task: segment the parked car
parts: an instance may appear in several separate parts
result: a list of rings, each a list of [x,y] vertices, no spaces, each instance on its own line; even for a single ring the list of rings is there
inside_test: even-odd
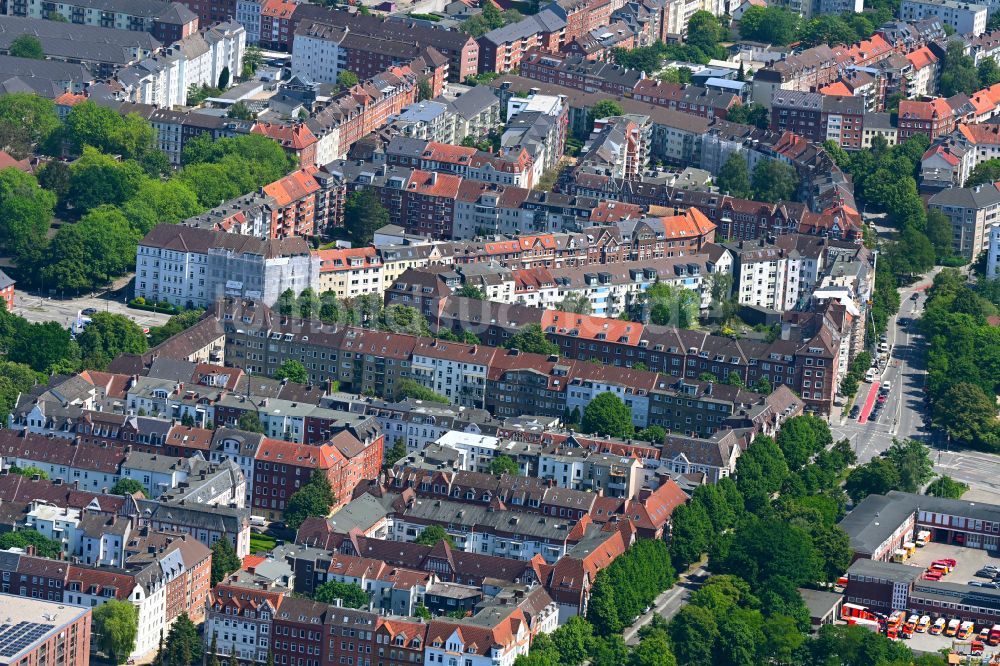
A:
[[[81,314],[85,316],[91,316],[97,313],[97,309],[92,307],[89,307],[82,310]]]
[[[977,577],[984,578],[993,579],[997,576],[998,572],[993,569],[988,569],[984,567],[973,574]]]
[[[911,295],[910,300],[915,301],[919,299],[919,292],[915,292]]]
[[[854,405],[850,411],[849,418],[853,419],[857,419],[859,417],[861,409],[860,405]]]

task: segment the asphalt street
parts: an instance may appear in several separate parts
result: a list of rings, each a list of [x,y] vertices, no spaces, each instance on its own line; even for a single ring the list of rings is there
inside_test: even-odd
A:
[[[925,439],[922,410],[924,374],[922,340],[913,322],[922,312],[925,296],[923,292],[930,283],[932,276],[900,291],[901,304],[899,314],[891,320],[886,334],[890,347],[890,359],[878,381],[890,381],[892,388],[878,419],[862,424],[843,416],[840,425],[836,423],[831,427],[836,439],[849,438],[861,463],[867,462],[888,448],[894,438],[905,439],[910,438]],[[871,384],[862,383],[857,391],[859,396],[868,396]],[[907,326],[899,326],[899,317],[908,318],[911,323]],[[910,299],[915,293],[919,296],[916,301]]]
[[[169,319],[169,315],[143,311],[130,308],[120,299],[115,299],[111,294],[91,296],[64,300],[60,299],[44,298],[16,290],[14,313],[34,323],[39,323],[53,321],[68,328],[81,311],[87,308],[93,308],[98,311],[125,315],[144,328],[161,325]]]
[[[639,641],[638,631],[644,626],[650,623],[653,617],[658,614],[668,621],[687,603],[692,592],[698,588],[710,575],[704,567],[699,567],[681,576],[677,584],[664,592],[657,598],[649,612],[643,614],[629,627],[623,633],[623,637],[627,645],[636,645]]]

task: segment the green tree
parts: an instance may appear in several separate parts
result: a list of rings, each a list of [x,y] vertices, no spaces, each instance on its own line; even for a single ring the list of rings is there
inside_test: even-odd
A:
[[[927,211],[926,228],[926,235],[933,249],[938,262],[952,256],[952,227],[950,219],[937,208],[932,208]]]
[[[640,297],[639,305],[648,315],[649,321],[655,324],[665,326],[675,326],[679,328],[691,328],[697,323],[700,309],[700,298],[695,291],[679,285],[674,285],[663,282],[656,282],[647,288]]]
[[[627,438],[632,436],[634,429],[631,419],[631,411],[618,396],[610,392],[605,392],[600,394],[588,403],[584,410],[581,425],[582,431],[588,434],[597,434],[603,436],[622,438]]]
[[[790,419],[784,423],[778,433],[776,441],[790,469],[794,471],[800,469],[809,461],[812,456],[833,443],[833,439],[828,424],[817,416],[805,415]]]
[[[724,35],[722,26],[718,17],[704,10],[700,10],[693,13],[688,22],[688,28],[686,42],[689,46],[696,48],[709,57],[714,58],[720,55],[720,49],[718,45]]]
[[[135,255],[139,237],[119,210],[112,206],[101,206],[90,211],[76,224],[62,226],[56,234],[48,248],[48,263],[39,269],[43,279],[48,288],[76,292],[104,286],[128,272],[135,264]]]
[[[223,536],[216,541],[211,547],[212,552],[211,573],[211,584],[213,587],[227,576],[239,569],[241,565],[241,561],[231,543],[227,537]]]
[[[141,493],[143,497],[149,497],[144,487],[139,481],[129,478],[121,478],[112,486],[109,492],[114,495],[129,496],[137,493]]]
[[[484,301],[487,300],[484,292],[477,287],[469,283],[464,283],[455,293],[456,296],[475,299]]]
[[[594,639],[592,625],[581,616],[573,616],[564,624],[557,629],[551,636],[552,642],[561,662],[565,664],[581,664],[588,659],[592,643]]]
[[[679,663],[689,666],[712,666],[714,654],[713,646],[720,636],[717,623],[711,611],[701,606],[689,604],[681,608],[670,624],[669,629],[672,644]]]
[[[996,61],[991,58],[984,58],[977,67],[977,72],[980,88],[987,88],[1000,82],[1000,66],[997,65]]]
[[[431,100],[434,96],[433,89],[429,80],[427,79],[421,79],[418,84],[418,101],[424,101]]]
[[[220,90],[225,91],[229,86],[231,74],[228,65],[221,70],[217,85]]]
[[[733,153],[720,170],[715,182],[720,191],[737,198],[747,199],[751,198],[752,194],[749,172],[746,161],[739,153]]]
[[[87,369],[105,370],[112,360],[122,354],[142,354],[147,350],[148,344],[145,334],[141,328],[125,315],[99,312],[91,316],[91,321],[76,338],[80,348],[84,365]]]
[[[126,160],[139,159],[148,152],[155,149],[156,141],[156,133],[152,126],[138,114],[130,113],[123,116],[111,108],[98,105],[92,101],[87,101],[73,107],[66,117],[64,129],[64,137],[73,155],[81,155],[85,146],[90,146],[108,156],[118,156]]]
[[[45,145],[49,138],[59,130],[61,124],[53,102],[46,98],[31,93],[15,92],[0,97],[0,147],[16,159],[24,159],[31,156],[38,147]]]
[[[793,167],[775,159],[765,159],[758,162],[753,171],[751,182],[755,200],[768,202],[789,201],[794,200],[799,187],[799,179],[798,175]]]
[[[307,517],[324,517],[328,516],[335,500],[330,483],[326,476],[318,470],[314,470],[309,482],[297,490],[288,500],[284,514],[286,524],[292,529],[297,529]]]
[[[589,315],[592,311],[592,306],[588,297],[583,294],[575,294],[570,293],[559,303],[556,309],[565,312],[584,315]]]
[[[36,36],[28,34],[22,34],[14,39],[10,44],[8,48],[8,53],[12,57],[24,58],[38,60],[45,60],[45,55],[44,50],[40,40]]]
[[[44,247],[56,200],[55,196],[50,192],[40,188],[36,179],[32,176],[14,168],[0,169],[0,208],[5,212],[0,218],[0,245],[12,252],[19,258],[29,256],[40,247]]]
[[[491,461],[489,469],[491,474],[498,475],[507,474],[513,476],[517,476],[520,472],[519,466],[515,460],[508,455],[500,454]]]
[[[770,115],[767,107],[756,103],[750,103],[748,104],[740,104],[735,106],[727,112],[727,120],[731,122],[751,125],[765,130],[770,125]]]
[[[754,6],[745,11],[740,20],[739,30],[741,38],[750,40],[779,45],[786,45],[796,39],[800,21],[799,15],[783,7],[764,7]]]
[[[274,378],[280,380],[285,380],[300,384],[307,384],[309,381],[308,372],[302,363],[293,359],[288,359],[281,364],[275,371]]]
[[[624,111],[621,105],[613,100],[606,99],[596,102],[588,111],[588,123],[589,127],[593,128],[594,122],[603,118],[619,116],[623,115]]]
[[[345,89],[355,87],[359,82],[359,77],[354,73],[347,70],[343,70],[338,73],[337,79],[337,83],[340,87]]]
[[[407,456],[407,449],[405,443],[402,438],[396,438],[396,439],[392,447],[385,451],[385,467],[391,467],[398,461]]]
[[[240,415],[237,426],[239,430],[255,433],[265,433],[264,428],[260,420],[259,413],[255,410],[247,410]]]
[[[166,223],[174,224],[204,212],[205,208],[199,203],[196,193],[184,182],[179,179],[162,180],[158,179],[147,179],[141,182],[135,194],[121,206],[122,212],[128,220],[133,229],[144,235],[157,224]]]
[[[315,589],[313,596],[315,600],[323,603],[332,604],[335,599],[340,599],[344,607],[353,608],[364,608],[368,606],[371,600],[369,594],[359,585],[355,583],[345,583],[334,581],[327,581]]]
[[[943,497],[953,499],[959,499],[969,488],[968,484],[957,481],[946,475],[942,475],[937,478],[928,485],[925,494],[933,496]]]
[[[949,41],[945,54],[940,63],[939,88],[943,96],[948,97],[961,93],[971,95],[980,87],[979,74],[971,56],[965,55],[965,43],[958,39]]]
[[[871,494],[883,494],[896,488],[899,484],[899,474],[891,462],[885,458],[879,457],[864,465],[854,468],[847,477],[845,483],[845,490],[850,498],[856,503]]]
[[[635,433],[635,438],[639,440],[649,442],[657,445],[663,442],[667,436],[666,430],[660,426],[656,425],[651,425]]]
[[[522,328],[520,332],[508,339],[504,345],[507,349],[517,349],[522,352],[549,355],[559,355],[559,347],[546,337],[539,324],[529,324]]]
[[[171,317],[164,325],[150,328],[149,339],[149,345],[154,347],[173,336],[183,332],[195,324],[201,319],[205,312],[203,309],[195,309],[191,310],[187,310]]]
[[[627,666],[677,666],[677,661],[671,649],[667,636],[661,632],[657,632],[641,641],[637,647],[633,649],[628,659]]]
[[[1000,159],[993,159],[984,160],[974,167],[964,185],[971,188],[980,185],[994,183],[1000,181]]]
[[[60,557],[62,550],[61,544],[57,541],[49,539],[36,531],[24,529],[0,534],[0,550],[15,548],[25,549],[32,546],[38,556],[52,559]]]
[[[424,337],[431,337],[429,325],[425,317],[415,307],[397,304],[385,308],[382,312],[379,328],[386,331],[404,333]]]
[[[11,466],[8,471],[12,474],[16,474],[30,478],[37,475],[41,480],[48,480],[49,476],[47,472],[36,466],[30,466],[22,468],[15,466]]]
[[[892,445],[882,454],[896,469],[899,479],[897,490],[910,493],[916,493],[928,481],[933,477],[933,465],[929,456],[929,449],[919,441],[913,440],[893,440]]]
[[[454,539],[439,525],[429,525],[421,531],[421,532],[414,540],[415,543],[427,546],[433,546],[444,540],[450,546],[454,547]]]
[[[410,398],[427,402],[433,402],[443,404],[450,404],[450,400],[448,397],[441,395],[409,378],[406,378],[395,381],[394,394],[395,399],[400,400]]]
[[[71,176],[70,168],[68,164],[59,160],[53,160],[43,165],[36,173],[38,184],[44,189],[54,194],[61,205],[65,204],[65,200],[68,195]],[[0,102],[6,98],[2,97]]]
[[[781,449],[770,436],[758,436],[736,462],[736,485],[746,501],[748,509],[754,510],[769,503],[769,498],[780,489],[788,475],[788,467]]]
[[[174,621],[167,635],[162,663],[165,666],[190,666],[196,662],[200,662],[204,651],[197,627],[193,623],[186,612],[182,612]]]
[[[700,560],[703,554],[708,551],[713,535],[713,527],[710,517],[701,502],[692,502],[676,507],[672,516],[671,540],[670,549],[672,561],[675,568],[682,571],[687,569],[690,565]]]
[[[136,195],[146,178],[144,171],[137,163],[130,161],[121,162],[90,147],[84,147],[82,156],[70,166],[70,175],[69,196],[75,208],[82,211],[88,211],[103,204],[121,204]]]
[[[241,76],[245,79],[249,79],[253,77],[257,69],[263,62],[263,58],[262,53],[259,47],[255,45],[248,45],[245,50],[244,54],[243,65]]]
[[[624,626],[619,617],[615,597],[615,587],[608,577],[598,574],[591,591],[587,617],[594,627],[596,632],[602,635],[612,635],[621,633]]]
[[[138,628],[138,608],[129,602],[112,599],[95,608],[91,614],[98,646],[108,657],[112,663],[118,665],[123,664],[135,648]]]
[[[359,190],[348,196],[344,211],[345,227],[355,247],[365,247],[372,242],[375,231],[389,223],[390,219],[389,213],[371,190]]]

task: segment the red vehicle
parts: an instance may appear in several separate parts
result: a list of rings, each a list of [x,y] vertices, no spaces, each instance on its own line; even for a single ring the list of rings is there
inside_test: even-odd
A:
[[[990,646],[997,646],[1000,642],[1000,625],[993,625],[989,635],[988,642]]]
[[[929,570],[923,575],[923,579],[935,581],[941,580],[942,576],[942,572],[933,570]]]

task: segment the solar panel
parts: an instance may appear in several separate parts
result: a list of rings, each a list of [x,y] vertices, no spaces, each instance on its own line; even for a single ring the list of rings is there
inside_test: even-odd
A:
[[[0,625],[0,657],[13,657],[55,628],[55,624],[47,624],[22,621],[13,625],[6,623]]]

